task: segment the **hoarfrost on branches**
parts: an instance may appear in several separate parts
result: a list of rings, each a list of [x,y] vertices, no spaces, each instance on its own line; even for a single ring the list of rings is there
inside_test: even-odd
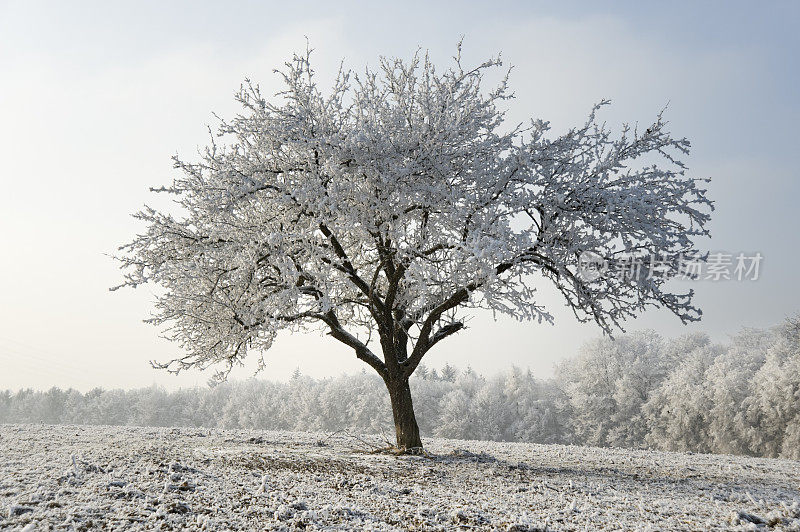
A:
[[[251,350],[266,352],[279,331],[319,327],[348,346],[387,381],[394,403],[410,402],[407,381],[432,346],[463,329],[466,309],[485,308],[522,319],[553,320],[536,298],[535,283],[552,282],[580,321],[593,321],[608,332],[648,306],[664,306],[685,322],[700,319],[690,293],[672,293],[665,284],[683,256],[696,255],[695,238],[706,235],[711,205],[699,180],[687,176],[680,158],[689,152],[689,141],[672,138],[661,115],[643,131],[627,126],[615,137],[597,117],[607,100],[594,106],[585,124],[558,136],[550,135],[548,122],[533,119],[528,126],[506,127],[503,106],[512,96],[505,78],[489,92],[481,87],[485,71],[502,66],[498,57],[471,69],[462,65],[460,47],[451,67],[438,71],[427,55],[416,54],[410,61],[381,58],[379,69],[357,74],[342,69],[327,94],[318,87],[307,53],[290,60],[280,72],[286,88],[269,100],[248,80],[236,96],[244,111],[230,120],[220,120],[219,130],[197,163],[174,158],[180,174],[164,192],[173,194],[181,208],[179,215],[147,208],[137,214],[147,228],[120,253],[128,287],[151,282],[163,287],[152,322],[166,327],[168,337],[180,343],[186,355],[161,366],[174,371],[223,363],[221,378]],[[662,276],[605,276],[589,281],[578,276],[578,259],[587,250],[611,261],[632,256],[656,257],[668,266]]]

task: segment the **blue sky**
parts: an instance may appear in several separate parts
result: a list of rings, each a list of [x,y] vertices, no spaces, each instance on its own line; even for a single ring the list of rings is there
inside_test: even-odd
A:
[[[558,129],[581,123],[593,102],[609,97],[614,104],[604,115],[613,126],[625,121],[646,123],[669,101],[667,116],[675,133],[692,139],[693,151],[687,162],[695,176],[711,177],[710,193],[717,205],[707,249],[764,254],[761,277],[757,282],[696,283],[697,301],[706,312],[702,323],[687,329],[665,312],[650,312],[627,328],[653,328],[667,335],[706,329],[720,342],[743,326],[768,326],[800,310],[797,298],[799,180],[796,161],[800,107],[797,100],[800,5],[792,2],[755,4],[740,2],[569,4],[524,2],[405,4],[342,2],[263,3],[134,2],[0,2],[0,188],[0,223],[5,241],[0,268],[0,388],[64,386],[132,387],[157,382],[172,387],[205,383],[206,375],[193,373],[177,378],[152,371],[146,361],[173,357],[176,349],[140,320],[147,315],[152,292],[107,292],[120,279],[114,263],[106,256],[138,230],[129,214],[153,199],[146,189],[168,182],[172,173],[169,157],[176,151],[188,157],[206,141],[206,124],[213,124],[212,111],[228,116],[237,110],[231,96],[245,76],[277,90],[273,69],[310,41],[323,85],[344,57],[345,65],[359,70],[382,54],[408,57],[418,48],[429,49],[435,61],[445,64],[463,34],[465,59],[477,62],[499,51],[515,67],[510,82],[517,95],[508,110],[510,120],[547,119]],[[552,327],[476,315],[467,331],[429,355],[428,365],[468,364],[485,373],[514,364],[548,375],[556,361],[575,352],[582,342],[600,333],[596,328],[576,324],[556,297],[542,293],[557,322]],[[270,356],[267,377],[284,378],[296,367],[315,376],[361,369],[348,351],[314,335],[281,338]]]

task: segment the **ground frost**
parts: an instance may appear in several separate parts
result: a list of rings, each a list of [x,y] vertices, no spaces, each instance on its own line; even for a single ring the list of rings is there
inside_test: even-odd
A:
[[[81,530],[104,529],[141,530],[532,530],[637,529],[668,530],[753,529],[800,530],[800,462],[784,460],[512,443],[425,440],[428,456],[392,456],[366,453],[369,437],[300,433],[116,427],[0,425],[0,530]]]

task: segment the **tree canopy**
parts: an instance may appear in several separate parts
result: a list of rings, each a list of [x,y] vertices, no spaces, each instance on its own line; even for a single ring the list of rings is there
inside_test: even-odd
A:
[[[451,66],[440,72],[425,53],[408,60],[382,58],[378,69],[358,74],[342,68],[328,92],[318,88],[308,53],[295,56],[279,73],[286,87],[273,98],[265,97],[257,84],[246,81],[236,96],[243,112],[229,120],[221,118],[218,132],[196,163],[174,158],[180,173],[171,185],[158,190],[176,196],[179,214],[147,208],[137,214],[147,229],[121,250],[126,286],[153,282],[163,288],[152,323],[166,326],[169,337],[180,343],[186,355],[162,365],[172,370],[221,364],[228,370],[254,350],[262,357],[280,331],[319,327],[350,347],[388,383],[406,381],[431,347],[463,328],[466,309],[486,308],[522,319],[552,320],[534,293],[539,281],[554,285],[580,321],[593,321],[608,332],[648,306],[664,306],[685,322],[700,318],[690,293],[675,293],[666,285],[681,256],[696,255],[695,237],[706,235],[711,206],[700,180],[688,177],[680,158],[689,152],[689,141],[672,138],[661,115],[644,131],[627,125],[616,136],[596,117],[607,100],[596,105],[583,125],[556,137],[544,120],[509,127],[503,107],[511,97],[507,77],[488,91],[482,84],[486,71],[502,66],[498,57],[473,68],[462,66],[460,46]],[[660,275],[601,276],[592,280],[578,274],[579,258],[586,251],[613,262],[629,256],[657,257],[666,268]]]

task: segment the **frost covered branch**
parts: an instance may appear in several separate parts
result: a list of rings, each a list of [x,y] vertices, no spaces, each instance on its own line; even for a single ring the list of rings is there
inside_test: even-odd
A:
[[[289,61],[279,73],[286,87],[272,99],[263,96],[258,86],[247,80],[236,96],[244,111],[230,120],[220,120],[219,130],[197,163],[174,159],[180,173],[171,186],[155,189],[172,194],[179,206],[178,213],[161,212],[147,207],[135,216],[145,223],[146,231],[122,248],[119,258],[126,273],[124,285],[156,284],[163,288],[151,322],[167,327],[167,334],[188,353],[170,365],[174,368],[240,363],[249,350],[267,351],[279,331],[320,327],[345,344],[387,380],[407,379],[430,348],[463,328],[465,309],[483,308],[525,319],[553,319],[536,299],[535,284],[548,281],[558,289],[579,321],[595,321],[606,333],[622,326],[623,321],[651,306],[666,307],[684,322],[698,320],[701,312],[692,305],[692,293],[674,293],[668,284],[668,276],[585,279],[578,275],[578,258],[588,250],[612,261],[629,255],[658,257],[674,271],[681,256],[699,254],[695,242],[706,235],[712,207],[701,180],[689,177],[681,158],[689,153],[689,141],[672,137],[661,114],[643,133],[626,125],[616,137],[596,117],[608,101],[595,106],[584,125],[554,137],[547,122],[533,120],[528,128],[505,128],[503,105],[511,97],[506,78],[488,93],[482,86],[484,72],[502,65],[496,58],[469,70],[461,66],[460,51],[450,69],[437,71],[427,55],[416,54],[410,61],[382,59],[378,69],[356,74],[342,69],[327,94],[316,83],[307,53]]]

